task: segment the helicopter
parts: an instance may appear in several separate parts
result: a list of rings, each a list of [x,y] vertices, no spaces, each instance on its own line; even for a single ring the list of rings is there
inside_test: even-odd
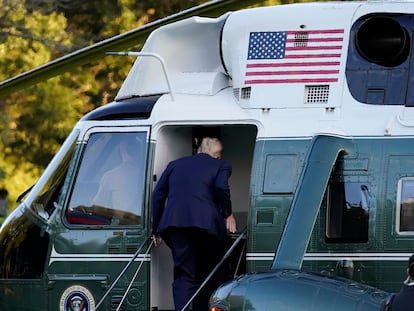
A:
[[[111,51],[114,55],[137,58],[113,102],[87,113],[77,124],[37,182],[0,228],[0,310],[15,310],[172,310],[172,258],[166,245],[154,249],[151,240],[151,191],[169,161],[195,153],[200,140],[206,136],[220,137],[225,147],[223,157],[234,166],[230,183],[234,214],[239,232],[229,235],[229,249],[221,263],[230,266],[233,278],[216,289],[210,300],[210,311],[285,310],[382,310],[390,292],[397,291],[403,284],[407,262],[414,244],[414,152],[411,145],[414,141],[414,95],[411,91],[414,1],[343,1],[298,3],[237,10],[214,18],[194,16],[160,26],[151,32],[141,50],[136,52]],[[121,185],[109,200],[100,198],[103,175],[121,163],[124,145],[135,161],[132,181],[118,180]],[[120,192],[130,187],[136,191]]]

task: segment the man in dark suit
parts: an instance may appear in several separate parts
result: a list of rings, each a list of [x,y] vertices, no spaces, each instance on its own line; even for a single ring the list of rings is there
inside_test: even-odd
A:
[[[408,261],[408,265],[407,272],[408,277],[404,285],[398,293],[393,295],[388,303],[386,310],[397,311],[409,311],[413,310],[414,300],[414,255],[411,255]]]
[[[181,311],[197,290],[200,284],[213,269],[225,254],[224,243],[227,232],[226,229],[233,233],[236,231],[236,223],[232,213],[230,191],[228,181],[232,171],[231,164],[221,159],[222,147],[220,140],[216,138],[207,137],[203,139],[198,154],[178,159],[169,163],[159,180],[153,192],[152,201],[153,231],[153,239],[157,247],[164,240],[171,250],[174,262],[174,272],[173,291],[175,310]],[[192,302],[193,311],[208,311],[208,299],[214,289],[228,277],[222,271],[218,270],[214,277]]]

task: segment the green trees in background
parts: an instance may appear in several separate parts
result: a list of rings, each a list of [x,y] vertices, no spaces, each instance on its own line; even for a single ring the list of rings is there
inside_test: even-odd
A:
[[[9,210],[16,206],[14,202],[18,195],[33,184],[60,146],[75,123],[83,115],[98,106],[111,102],[130,68],[134,59],[108,56],[97,63],[92,63],[44,82],[36,84],[25,90],[13,93],[5,98],[0,98],[0,187],[8,190],[10,203]],[[113,0],[88,1],[80,0],[0,0],[0,77],[2,81],[84,47],[138,27],[148,22],[207,1],[195,0],[173,1],[159,0],[155,1]]]
[[[5,187],[9,194],[9,211],[16,206],[14,202],[17,196],[33,184],[62,143],[71,129],[81,116],[95,108],[112,101],[135,59],[109,56],[98,62],[75,68],[69,72],[0,99],[0,189]],[[0,0],[0,82],[74,51],[105,39],[136,28],[144,24],[208,1],[209,0],[153,0],[149,1],[123,0]],[[291,2],[295,1],[269,1],[257,1],[263,5]],[[138,41],[137,49],[141,48]]]
[[[0,100],[0,182],[5,183],[0,188],[6,187],[9,193],[9,198],[13,199],[33,182],[43,168],[51,154],[55,152],[73,122],[70,118],[80,116],[79,101],[70,91],[67,85],[59,83],[64,77],[34,86],[27,90],[13,94]],[[67,53],[71,48],[74,34],[66,32],[67,20],[62,13],[52,12],[48,14],[25,5],[24,1],[10,0],[1,0],[0,25],[0,79],[3,80],[45,63],[54,58],[59,53]]]

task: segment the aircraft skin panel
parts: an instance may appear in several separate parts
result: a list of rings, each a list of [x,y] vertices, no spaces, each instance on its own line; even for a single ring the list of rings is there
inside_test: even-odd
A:
[[[377,311],[381,310],[382,302],[386,295],[383,291],[361,284],[355,284],[346,279],[332,279],[327,276],[320,275],[294,270],[270,270],[272,271],[245,275],[232,282],[225,284],[216,291],[210,302],[212,306],[220,307],[223,310],[238,310],[242,311],[255,310],[340,310]]]
[[[172,310],[172,297],[164,295],[173,279],[172,264],[167,248],[150,250],[132,258],[138,246],[150,236],[150,198],[152,189],[169,161],[196,152],[199,140],[206,135],[221,136],[225,147],[223,157],[234,165],[231,183],[234,212],[248,228],[245,243],[231,261],[235,278],[218,289],[211,302],[222,304],[224,310],[274,310],[276,306],[283,310],[379,310],[388,291],[396,291],[401,287],[409,255],[414,241],[414,121],[412,83],[412,32],[414,3],[374,2],[325,3],[297,4],[231,13],[218,18],[192,18],[157,30],[149,40],[145,52],[162,52],[174,82],[169,90],[159,83],[154,64],[143,65],[144,57],[139,58],[117,100],[88,114],[77,123],[72,133],[27,197],[6,220],[0,230],[0,277],[0,309],[34,310],[53,309],[67,310],[69,296],[82,293],[92,309],[130,260],[134,270],[142,267],[136,280],[132,281],[134,272],[129,270],[105,301],[106,308],[118,305],[129,284],[133,284],[124,310]],[[247,81],[246,64],[258,60],[249,50],[249,44],[261,54],[269,49],[262,35],[271,35],[296,44],[298,49],[315,50],[314,42],[322,42],[325,50],[340,50],[338,59],[325,66],[339,66],[335,72],[307,72],[313,79],[316,74],[338,75],[335,81]],[[130,182],[109,191],[116,199],[98,205],[94,200],[102,177],[120,163],[121,142],[130,137],[128,147],[140,143],[140,155],[132,158],[142,166],[134,181],[134,209],[129,211],[120,190],[130,187]],[[38,295],[41,306],[30,309],[29,302],[22,298],[29,288],[31,300]],[[191,37],[205,28],[206,32],[191,44]],[[392,32],[375,31],[384,22]],[[204,54],[191,55],[201,51],[212,52],[210,59]],[[180,42],[184,42],[185,51],[180,51]],[[304,75],[295,71],[287,75]],[[296,38],[287,38],[294,31]],[[212,46],[204,41],[211,38]]]
[[[349,30],[348,28],[356,9],[362,4],[356,1],[340,5],[333,3],[320,5],[316,3],[311,8],[298,3],[290,7],[285,6],[275,7],[268,10],[259,9],[253,12],[241,11],[231,15],[225,25],[223,32],[223,59],[226,67],[232,79],[234,88],[252,87],[253,104],[257,107],[264,104],[263,93],[280,98],[282,94],[290,94],[290,98],[296,94],[298,96],[290,100],[298,105],[303,99],[299,97],[302,93],[303,84],[325,84],[330,86],[330,92],[336,94],[341,91],[343,85],[342,64],[346,58]],[[268,36],[278,44],[282,53],[278,54],[276,49],[268,55],[262,55],[257,53],[264,36]],[[297,35],[298,41],[302,33],[304,51],[299,51],[301,44],[294,41]],[[245,27],[246,19],[251,21],[249,27]],[[309,47],[305,49],[305,41],[309,39]],[[275,102],[276,105],[283,104]],[[319,17],[323,15],[323,20]],[[238,49],[233,48],[238,45]]]
[[[178,94],[174,100],[167,94],[161,96],[145,124],[154,123],[156,127],[166,122],[194,122],[194,119],[202,121],[239,123],[249,119],[253,123],[260,124],[258,138],[262,140],[276,139],[281,140],[288,138],[302,139],[311,137],[316,133],[330,133],[345,136],[360,136],[363,131],[364,136],[381,138],[385,135],[394,135],[398,136],[414,134],[414,127],[409,125],[414,122],[412,114],[406,107],[399,105],[378,105],[374,107],[356,102],[350,98],[346,105],[332,109],[316,105],[303,105],[301,109],[293,108],[293,111],[285,108],[277,109],[244,109],[234,96],[233,90],[226,88],[215,95],[206,97],[192,94]],[[369,118],[369,126],[366,125]]]
[[[399,205],[395,200],[400,190],[398,181],[414,174],[411,167],[414,156],[410,148],[413,137],[352,137],[353,149],[346,148],[346,157],[341,161],[344,171],[335,173],[336,178],[345,182],[345,185],[367,185],[370,193],[369,223],[360,222],[353,218],[343,220],[344,227],[341,232],[344,236],[340,238],[336,235],[330,238],[326,236],[327,201],[321,198],[320,209],[309,243],[303,258],[304,269],[332,274],[347,275],[353,270],[353,279],[392,291],[398,291],[405,274],[400,272],[410,254],[406,251],[411,249],[414,237],[412,231],[397,232],[396,216],[399,212]],[[269,139],[258,142],[255,157],[265,159],[254,163],[252,181],[252,215],[250,219],[250,234],[246,256],[248,271],[254,272],[267,270],[274,259],[274,251],[282,234],[286,217],[293,200],[294,189],[277,187],[284,180],[284,185],[292,183],[299,185],[299,175],[306,162],[306,152],[310,145],[310,140],[297,139],[289,140]],[[351,192],[348,200],[360,203],[361,194]],[[357,231],[358,225],[362,228],[368,224],[367,231]],[[352,264],[352,270],[345,267]],[[390,228],[386,233],[382,228]],[[351,220],[351,227],[347,222]]]
[[[303,238],[303,236],[309,236],[316,220],[316,216],[325,191],[326,186],[330,177],[332,169],[337,159],[339,153],[349,148],[349,142],[343,138],[324,136],[316,136],[313,140],[309,154],[306,159],[306,167],[303,171],[298,187],[294,196],[283,233],[272,265],[272,269],[300,269],[305,251],[309,241]]]
[[[226,14],[216,19],[212,19],[197,17],[193,17],[158,29],[150,35],[142,49],[142,52],[154,53],[161,57],[164,62],[167,70],[167,74],[173,82],[172,85],[173,90],[179,92],[189,92],[188,86],[194,79],[199,80],[201,75],[189,75],[192,73],[226,73],[222,65],[219,47],[220,43],[221,28],[226,18]],[[130,72],[125,80],[116,97],[116,100],[129,97],[168,92],[169,90],[164,72],[159,61],[150,57],[138,56]],[[201,86],[206,85],[200,80],[196,82]]]

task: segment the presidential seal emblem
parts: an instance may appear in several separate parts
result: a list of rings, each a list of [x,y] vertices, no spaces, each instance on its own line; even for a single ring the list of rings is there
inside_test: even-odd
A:
[[[91,311],[95,309],[95,302],[93,296],[90,291],[86,288],[82,286],[78,285],[74,285],[67,288],[63,293],[60,300],[60,311]]]

